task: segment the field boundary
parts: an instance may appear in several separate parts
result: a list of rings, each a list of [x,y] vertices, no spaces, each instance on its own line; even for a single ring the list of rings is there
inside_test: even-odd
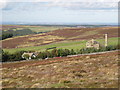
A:
[[[90,55],[94,55],[107,53],[116,51],[120,51],[120,50],[113,50],[111,51],[100,52],[92,53],[83,54],[71,55],[66,56],[68,57],[72,57],[79,56]]]
[[[68,57],[73,57],[82,56],[93,55],[97,55],[107,53],[118,51],[120,51],[120,50],[113,50],[111,51],[100,52],[94,53],[83,54],[71,55],[65,56]],[[7,64],[12,63],[25,62],[36,61],[47,61],[47,59],[37,60],[34,59],[30,60],[25,60],[19,61],[7,62],[0,62],[0,63],[5,64],[6,64],[9,63]],[[56,57],[52,58],[49,58],[49,60],[54,59],[59,59]],[[60,57],[60,59],[61,59],[66,57]]]

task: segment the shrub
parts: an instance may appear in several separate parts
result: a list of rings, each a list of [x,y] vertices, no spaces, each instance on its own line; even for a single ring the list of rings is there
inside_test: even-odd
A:
[[[118,48],[115,46],[107,46],[106,49],[106,51],[116,50]]]

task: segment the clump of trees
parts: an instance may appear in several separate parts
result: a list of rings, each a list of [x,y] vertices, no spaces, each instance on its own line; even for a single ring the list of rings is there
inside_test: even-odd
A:
[[[67,49],[57,49],[55,48],[52,50],[51,51],[47,50],[43,52],[39,52],[39,54],[35,57],[31,59],[43,59],[57,57],[64,57],[69,55],[84,54],[98,52],[108,51],[115,50],[119,49],[119,45],[116,46],[111,46],[103,47],[99,49],[91,48],[85,48],[78,50],[80,49],[76,50],[72,49],[71,50]],[[22,51],[16,52],[13,54],[11,54],[2,50],[2,62],[18,61],[23,60],[22,55],[24,52],[26,52],[26,51]],[[28,60],[29,56],[28,55],[25,56]],[[34,51],[30,51],[28,52],[32,52]]]
[[[78,50],[80,49],[76,50],[72,49],[71,50],[67,49],[56,49],[56,48],[51,51],[45,50],[47,51],[42,52],[41,51],[35,59],[43,59],[47,58],[60,57],[64,57],[70,55],[83,54],[91,53],[98,52],[109,51],[113,50],[117,50],[118,48],[118,46],[108,46],[106,47],[101,47],[100,49],[90,48],[85,48]]]
[[[26,28],[19,30],[14,30],[14,28],[12,28],[6,31],[3,30],[2,33],[1,37],[0,35],[0,40],[2,40],[13,37],[14,36],[19,36],[32,34],[36,34],[38,33],[34,32],[31,30],[27,28]]]
[[[22,55],[25,51],[18,51],[12,54],[8,52],[2,50],[2,62],[6,62],[19,61],[23,60]]]
[[[21,36],[25,35],[34,34],[47,33],[45,32],[35,32],[28,28],[24,28],[19,30],[15,30],[18,28],[11,28],[7,30],[5,30],[7,31],[3,30],[1,35],[0,36],[0,40],[2,40],[16,36]]]
[[[4,33],[3,35],[2,33],[2,38],[0,39],[4,40],[4,39],[13,37],[13,34],[11,33]]]

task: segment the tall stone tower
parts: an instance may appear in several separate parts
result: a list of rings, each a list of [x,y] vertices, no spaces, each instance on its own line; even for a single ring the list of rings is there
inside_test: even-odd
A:
[[[108,46],[108,36],[109,35],[105,34],[105,47]]]

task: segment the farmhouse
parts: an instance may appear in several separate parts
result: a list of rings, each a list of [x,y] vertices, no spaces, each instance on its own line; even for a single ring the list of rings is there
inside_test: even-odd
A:
[[[101,48],[100,47],[100,43],[96,41],[93,39],[87,42],[86,43],[86,47],[89,48],[93,48],[93,47],[97,49]]]
[[[22,55],[22,58],[27,59],[32,59],[32,56],[34,58],[39,54],[36,52],[32,53],[28,53],[24,52]]]

